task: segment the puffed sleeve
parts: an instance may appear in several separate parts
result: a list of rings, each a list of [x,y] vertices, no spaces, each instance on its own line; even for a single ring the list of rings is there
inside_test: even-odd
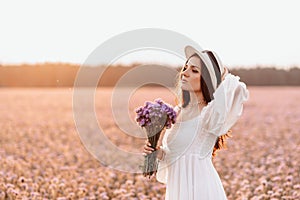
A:
[[[249,92],[246,87],[245,83],[241,82],[239,76],[236,76],[230,73],[229,72],[213,94],[214,98],[207,106],[206,110],[204,114],[203,125],[204,130],[217,136],[219,136],[227,133],[227,132],[236,122],[242,114],[243,108],[243,103],[249,99]]]

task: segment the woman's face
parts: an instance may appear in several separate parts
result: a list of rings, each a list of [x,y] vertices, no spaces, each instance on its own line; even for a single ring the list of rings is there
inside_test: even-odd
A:
[[[201,89],[200,76],[201,78],[201,65],[200,58],[196,56],[192,56],[188,61],[185,66],[184,65],[180,73],[181,81],[181,89],[191,91],[200,91]]]

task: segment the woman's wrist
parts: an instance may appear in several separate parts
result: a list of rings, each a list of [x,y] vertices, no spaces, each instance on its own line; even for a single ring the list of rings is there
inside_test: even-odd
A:
[[[157,157],[158,160],[163,161],[165,157],[165,153],[162,146],[159,146],[157,149],[158,152]]]

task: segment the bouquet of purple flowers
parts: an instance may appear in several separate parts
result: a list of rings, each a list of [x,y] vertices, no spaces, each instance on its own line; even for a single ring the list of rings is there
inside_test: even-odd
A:
[[[177,114],[171,106],[165,103],[159,98],[155,99],[155,103],[147,101],[145,106],[137,108],[135,111],[137,114],[136,121],[140,126],[146,130],[147,137],[150,143],[152,148],[156,149],[157,143],[159,139],[161,133],[165,128],[169,129],[176,121]],[[157,171],[157,151],[154,151],[153,153],[146,155],[143,168],[143,175],[151,177],[152,174]]]

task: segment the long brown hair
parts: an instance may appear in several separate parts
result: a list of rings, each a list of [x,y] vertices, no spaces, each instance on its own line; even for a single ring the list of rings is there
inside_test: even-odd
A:
[[[214,92],[211,79],[209,78],[204,79],[203,77],[210,77],[207,67],[200,57],[196,54],[191,55],[186,61],[185,65],[186,65],[188,61],[192,56],[196,56],[200,59],[201,65],[201,78],[200,76],[201,89],[206,103],[209,103],[214,98],[213,96],[213,92]],[[178,96],[178,97],[175,98],[176,105],[181,104],[183,108],[187,106],[189,104],[190,100],[190,95],[189,91],[185,90],[182,90],[179,86],[179,82],[181,78],[180,74],[183,70],[183,67],[180,71],[177,76],[176,88]],[[231,132],[232,134],[232,130],[228,130],[227,133],[221,135],[217,137],[213,150],[212,154],[212,158],[213,158],[217,155],[217,151],[223,148],[227,148],[226,144],[226,140],[228,137],[232,137]],[[213,64],[215,69],[219,69],[217,70],[219,71],[215,70],[218,79],[221,77],[220,71],[219,67],[216,67],[216,63],[212,62]],[[222,80],[218,80],[218,83],[222,82],[220,81]],[[209,56],[211,59],[210,55]]]

